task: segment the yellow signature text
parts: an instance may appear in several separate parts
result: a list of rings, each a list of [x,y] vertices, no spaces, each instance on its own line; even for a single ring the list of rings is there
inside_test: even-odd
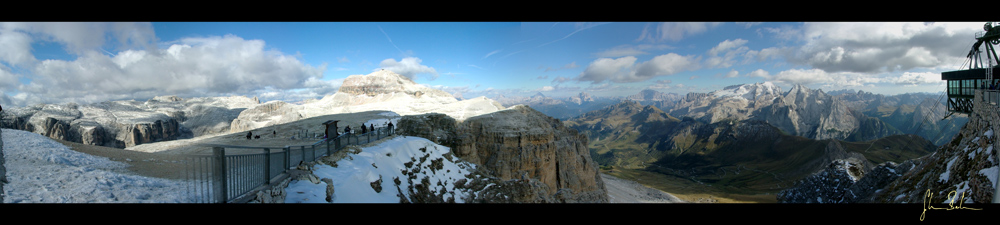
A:
[[[947,196],[947,198],[952,200],[948,204],[948,208],[937,208],[929,205],[931,204],[928,201],[934,196],[930,189],[928,189],[923,200],[923,210],[920,216],[920,221],[924,221],[926,212],[928,209],[933,210],[948,210],[948,211],[957,209],[978,210],[982,210],[979,208],[970,208],[962,206],[964,201],[965,193],[963,192],[960,198],[956,198],[957,192],[952,190]],[[956,200],[959,200],[957,208],[955,205]]]

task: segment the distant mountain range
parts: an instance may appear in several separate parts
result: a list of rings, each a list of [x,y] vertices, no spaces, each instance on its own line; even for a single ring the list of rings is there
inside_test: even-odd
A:
[[[529,97],[514,97],[499,95],[493,97],[496,101],[508,107],[519,104],[527,105],[548,115],[565,121],[623,101],[633,101],[645,106],[653,106],[677,118],[689,117],[702,122],[711,123],[727,120],[758,120],[765,121],[789,134],[818,140],[830,138],[849,141],[867,141],[891,135],[914,134],[925,138],[939,145],[946,143],[968,119],[961,115],[949,116],[941,94],[912,93],[889,96],[861,91],[843,90],[835,91],[836,95],[798,85],[787,91],[769,82],[728,86],[721,90],[705,93],[690,93],[682,95],[646,89],[632,95],[620,97],[592,97],[586,92],[567,98],[551,98],[539,93]]]
[[[633,101],[626,100],[603,109],[586,113],[564,123],[569,127],[577,129],[591,139],[590,148],[594,160],[600,164],[623,168],[643,169],[687,178],[707,183],[735,187],[764,192],[780,190],[826,166],[835,160],[846,158],[853,154],[861,154],[876,162],[891,160],[901,161],[922,156],[931,152],[935,147],[931,142],[914,135],[891,135],[864,142],[851,142],[833,139],[816,140],[788,134],[765,121],[728,119],[711,123],[689,117],[677,118],[653,106],[644,106]],[[889,149],[882,146],[894,146]],[[880,148],[869,148],[876,145]]]

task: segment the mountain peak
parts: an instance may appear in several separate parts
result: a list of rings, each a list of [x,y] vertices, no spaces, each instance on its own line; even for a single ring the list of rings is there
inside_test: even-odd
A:
[[[404,93],[416,96],[430,94],[434,96],[447,97],[455,97],[443,91],[427,87],[424,85],[418,84],[406,77],[385,69],[365,75],[352,75],[347,77],[343,82],[342,86],[338,89],[338,93],[344,93],[352,95],[362,95],[375,96],[381,94],[400,93]]]
[[[758,83],[735,85],[726,87],[722,90],[712,92],[713,95],[717,97],[727,97],[740,98],[750,100],[756,99],[757,97],[764,96],[775,96],[780,95],[781,91],[779,87],[770,82],[764,82],[762,83]]]

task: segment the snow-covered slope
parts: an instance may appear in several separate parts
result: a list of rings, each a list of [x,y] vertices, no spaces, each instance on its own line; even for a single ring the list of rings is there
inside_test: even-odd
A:
[[[38,134],[19,130],[4,129],[2,133],[6,172],[9,182],[3,186],[4,196],[3,203],[178,203],[191,202],[183,183],[177,181],[124,174],[127,164],[110,160],[106,158],[89,155],[74,151],[59,143]]]
[[[449,198],[460,204],[468,196],[475,193],[466,189],[456,187],[456,183],[464,183],[467,176],[476,165],[447,156],[450,149],[423,138],[398,136],[373,146],[365,147],[355,155],[350,155],[337,162],[335,167],[327,164],[317,164],[312,168],[313,174],[332,183],[335,191],[331,203],[400,203],[400,196],[404,196],[408,199],[413,199],[415,194],[408,190],[417,186],[422,186],[436,193],[447,193],[441,196],[447,202]],[[286,203],[327,203],[326,197],[327,183],[321,182],[317,184],[304,180],[293,180],[286,189]]]

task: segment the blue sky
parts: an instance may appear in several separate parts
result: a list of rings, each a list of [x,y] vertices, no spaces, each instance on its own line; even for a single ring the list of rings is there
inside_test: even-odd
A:
[[[952,23],[850,23],[648,22],[599,23],[595,22],[430,22],[349,22],[169,22],[147,23],[0,23],[0,104],[21,106],[39,103],[92,102],[128,99],[144,100],[157,95],[177,95],[183,97],[244,95],[293,102],[333,94],[346,76],[386,69],[405,75],[415,81],[466,98],[487,95],[532,95],[539,92],[552,97],[564,97],[586,92],[599,97],[629,95],[647,89],[673,93],[710,92],[730,85],[771,81],[787,90],[796,83],[825,90],[855,89],[884,94],[943,91],[940,72],[961,69],[975,33],[982,31],[984,22]]]

